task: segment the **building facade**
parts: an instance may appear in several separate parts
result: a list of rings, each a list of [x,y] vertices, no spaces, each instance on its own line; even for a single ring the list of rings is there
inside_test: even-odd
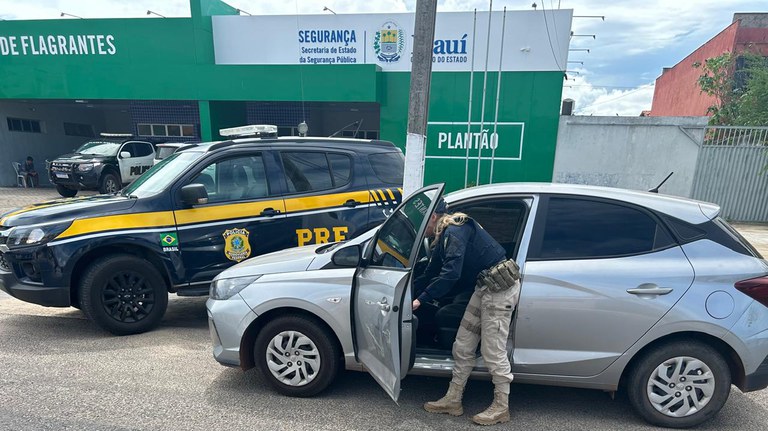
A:
[[[735,13],[731,24],[722,31],[686,57],[673,67],[663,69],[661,76],[656,79],[651,111],[649,116],[703,116],[708,115],[708,108],[718,102],[716,98],[701,92],[697,80],[702,73],[701,69],[693,66],[697,63],[703,64],[707,59],[718,56],[727,52],[738,53],[748,49],[768,57],[768,13]]]
[[[342,136],[389,140],[404,149],[406,133],[414,14],[271,16],[239,16],[238,10],[218,0],[190,0],[192,18],[0,21],[0,117],[0,151],[8,162],[32,156],[41,170],[44,162],[70,150],[101,132],[130,133],[152,142],[218,140],[218,129],[247,124],[276,124],[282,135],[296,135],[299,122],[309,124],[309,136]],[[562,84],[567,57],[572,10],[478,13],[439,13],[436,22],[424,183],[443,181],[453,190],[468,184],[507,181],[548,181],[552,178]],[[0,185],[14,185],[13,168],[7,162],[0,165]]]

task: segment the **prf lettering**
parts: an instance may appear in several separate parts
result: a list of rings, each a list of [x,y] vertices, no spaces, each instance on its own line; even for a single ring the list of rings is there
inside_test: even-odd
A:
[[[332,239],[333,242],[345,240],[348,232],[348,227],[344,226],[339,226],[337,227],[332,227],[332,232],[327,228],[318,228],[308,229],[304,228],[296,229],[296,233],[298,238],[298,246],[303,246],[312,243],[318,244],[327,243]]]

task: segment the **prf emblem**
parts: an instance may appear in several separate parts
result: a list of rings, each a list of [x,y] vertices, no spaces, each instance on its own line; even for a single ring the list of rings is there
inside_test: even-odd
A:
[[[242,228],[235,228],[224,231],[223,235],[225,242],[225,247],[224,251],[227,258],[233,261],[239,262],[249,257],[251,253],[251,248],[249,242],[249,231]]]

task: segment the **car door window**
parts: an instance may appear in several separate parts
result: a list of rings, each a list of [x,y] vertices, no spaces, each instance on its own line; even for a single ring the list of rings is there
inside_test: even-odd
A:
[[[516,258],[516,254],[522,233],[524,224],[528,211],[528,206],[522,198],[496,198],[492,200],[471,202],[466,204],[451,205],[451,212],[456,211],[466,213],[483,227],[505,249],[507,258]]]
[[[282,152],[281,155],[286,177],[286,179],[289,193],[300,193],[324,190],[333,188],[333,181],[329,164],[325,152]]]
[[[411,268],[410,258],[417,236],[427,214],[427,210],[432,202],[436,192],[431,189],[418,195],[412,198],[391,215],[379,231],[376,238],[375,246],[372,251],[371,261],[373,265],[392,268]]]
[[[332,176],[333,184],[334,187],[340,187],[349,183],[351,176],[351,159],[348,155],[342,154],[329,153],[327,156],[330,164]]]
[[[152,148],[150,144],[142,143],[133,143],[135,157],[144,157],[148,156],[153,153],[152,152]]]
[[[585,199],[553,197],[548,201],[541,239],[540,249],[537,257],[541,259],[581,259],[614,257],[640,254],[662,249],[674,245],[674,241],[665,228],[659,224],[649,213],[628,205]]]
[[[247,156],[220,160],[210,164],[204,168],[192,179],[191,183],[199,183],[205,186],[209,196],[209,202],[212,203],[263,198],[271,194],[268,185],[263,161],[261,153]]]
[[[127,143],[123,145],[118,154],[122,153],[123,152],[128,152],[130,155],[130,157],[135,157],[135,153],[134,144],[132,143]]]

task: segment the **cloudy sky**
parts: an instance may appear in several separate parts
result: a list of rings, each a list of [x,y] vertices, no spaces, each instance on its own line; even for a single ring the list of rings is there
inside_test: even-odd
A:
[[[672,66],[729,25],[735,12],[768,12],[768,3],[764,0],[516,0],[495,0],[492,10],[530,10],[534,1],[539,9],[573,8],[575,16],[605,16],[601,18],[574,17],[572,29],[575,35],[596,35],[592,36],[573,36],[570,48],[588,51],[571,51],[568,77],[563,96],[576,100],[576,113],[584,115],[639,115],[640,111],[651,108],[654,80],[660,75],[662,68]],[[189,0],[0,0],[0,19],[74,19],[60,16],[62,12],[87,18],[108,18],[141,17],[149,19],[162,19],[156,16],[147,16],[147,9],[169,17],[190,16]],[[226,0],[230,5],[252,14],[323,14],[325,6],[338,13],[364,13],[413,12],[417,0],[379,0],[375,1],[343,0]],[[438,11],[455,11],[488,10],[490,0],[438,0]]]

